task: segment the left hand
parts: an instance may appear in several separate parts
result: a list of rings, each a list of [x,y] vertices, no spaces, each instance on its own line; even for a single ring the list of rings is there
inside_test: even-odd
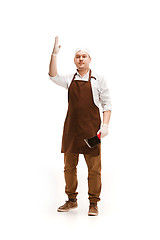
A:
[[[55,41],[54,46],[52,54],[53,56],[57,56],[61,47],[62,46],[58,44],[59,38],[57,35],[55,38]]]
[[[108,135],[108,124],[103,124],[99,131],[98,130],[97,134],[101,133],[101,138],[102,138]]]

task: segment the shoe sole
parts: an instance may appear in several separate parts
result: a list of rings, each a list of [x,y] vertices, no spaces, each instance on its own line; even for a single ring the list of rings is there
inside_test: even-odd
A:
[[[74,207],[73,207],[66,210],[62,209],[57,209],[58,212],[67,212],[78,207],[78,206]]]
[[[97,213],[88,213],[88,216],[97,216],[99,214]]]

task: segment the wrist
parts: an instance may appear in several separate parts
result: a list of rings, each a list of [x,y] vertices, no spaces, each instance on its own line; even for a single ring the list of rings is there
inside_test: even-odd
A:
[[[57,54],[53,52],[52,53],[51,55],[53,56],[57,56]]]
[[[108,128],[109,124],[105,123],[101,124],[104,126],[107,126]]]

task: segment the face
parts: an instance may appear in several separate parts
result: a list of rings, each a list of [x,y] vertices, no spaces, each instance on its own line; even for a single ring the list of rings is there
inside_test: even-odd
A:
[[[89,63],[90,65],[91,60],[90,56],[84,51],[78,51],[75,56],[74,58],[74,62],[78,70],[88,69],[89,67]]]

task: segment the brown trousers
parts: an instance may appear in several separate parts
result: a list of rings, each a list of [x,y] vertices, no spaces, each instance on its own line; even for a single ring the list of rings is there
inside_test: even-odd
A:
[[[100,150],[100,155],[96,156],[92,156],[87,154],[83,154],[88,168],[88,190],[89,198],[90,203],[96,203],[100,201],[101,183],[101,152]],[[76,192],[77,187],[78,183],[77,176],[77,167],[79,158],[79,154],[77,153],[64,153],[64,170],[65,184],[66,182],[65,188],[65,192],[68,196],[69,199],[76,199],[78,192]]]

